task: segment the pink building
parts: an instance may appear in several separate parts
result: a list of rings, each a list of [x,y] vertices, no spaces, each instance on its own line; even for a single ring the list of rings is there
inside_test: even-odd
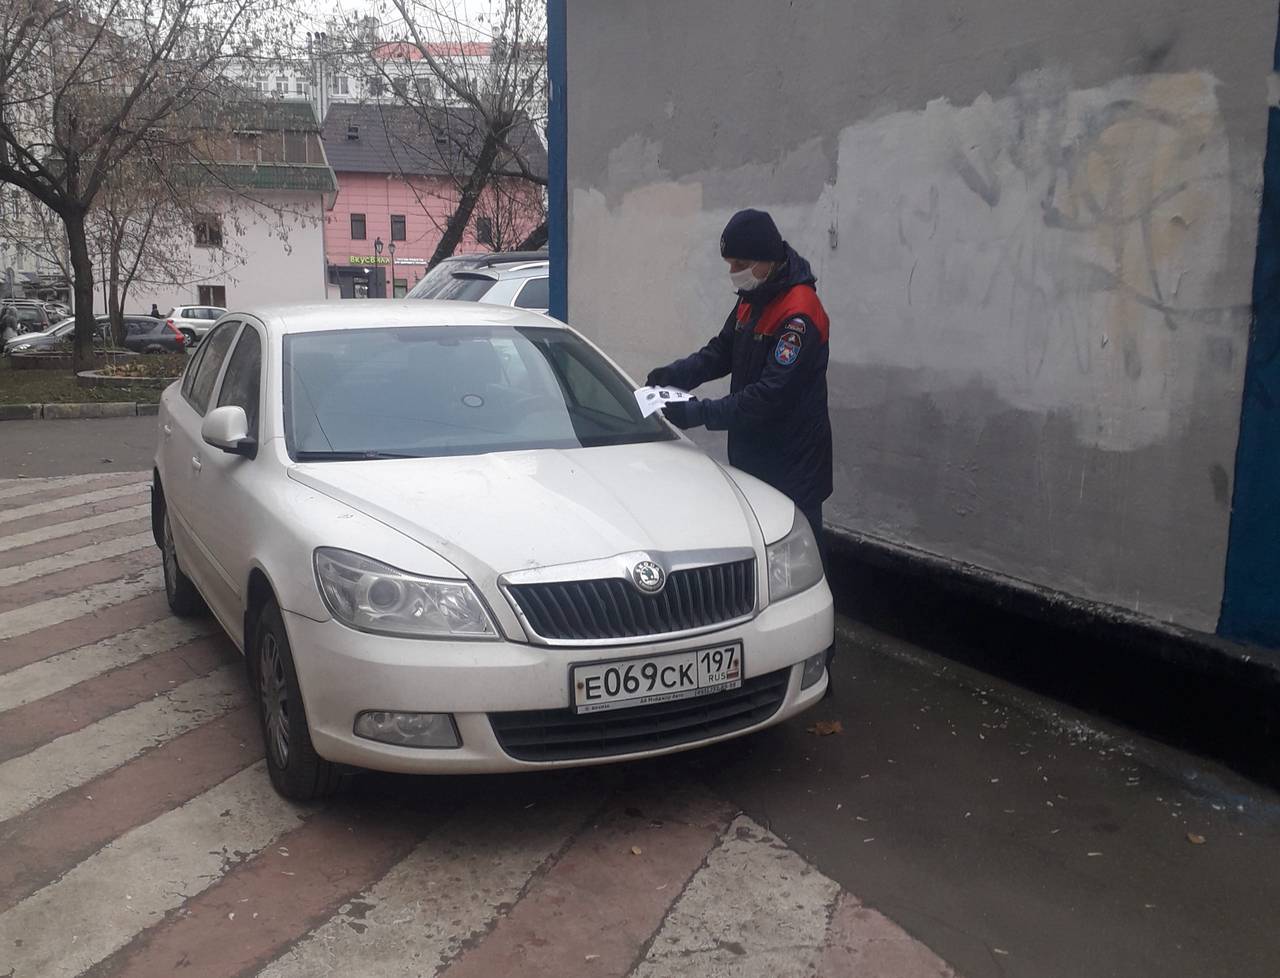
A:
[[[406,106],[336,104],[330,107],[323,130],[326,154],[338,180],[335,206],[325,216],[324,239],[330,294],[348,298],[402,296],[423,276],[456,204],[458,180],[466,178],[471,140],[479,138],[480,128],[466,110],[444,107],[428,127]],[[500,178],[484,195],[456,253],[511,249],[542,220],[541,191],[523,179]],[[523,157],[540,172],[545,172],[546,154],[531,125],[525,125],[512,135]]]

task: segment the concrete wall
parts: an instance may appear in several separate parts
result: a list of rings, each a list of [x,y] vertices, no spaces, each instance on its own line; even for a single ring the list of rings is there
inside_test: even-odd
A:
[[[813,262],[833,324],[830,377],[838,486],[827,510],[831,522],[1036,583],[1206,631],[1214,629],[1222,596],[1276,19],[1274,1],[1234,0],[1192,6],[1147,0],[971,0],[691,4],[674,0],[567,0],[569,316],[636,373],[694,348],[719,326],[733,301],[716,243],[725,219],[743,205],[771,209],[790,242]]]

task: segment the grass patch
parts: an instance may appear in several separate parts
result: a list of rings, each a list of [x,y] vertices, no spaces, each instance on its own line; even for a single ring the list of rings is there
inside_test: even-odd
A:
[[[63,370],[12,370],[7,358],[0,358],[0,404],[31,403],[133,402],[140,403],[158,403],[162,389],[139,387],[80,387],[76,382],[75,374],[69,369]],[[166,358],[140,358],[141,359],[170,359]]]

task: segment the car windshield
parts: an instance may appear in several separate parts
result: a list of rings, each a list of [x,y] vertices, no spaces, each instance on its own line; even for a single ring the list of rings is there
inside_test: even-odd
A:
[[[298,460],[342,460],[387,457],[426,457],[534,449],[592,447],[672,440],[675,436],[657,416],[643,417],[627,380],[577,335],[555,327],[435,326],[341,330],[287,335],[284,344],[284,409],[286,438],[291,456]]]

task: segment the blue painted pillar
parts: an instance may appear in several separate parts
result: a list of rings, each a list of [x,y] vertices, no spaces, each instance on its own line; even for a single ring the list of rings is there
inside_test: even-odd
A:
[[[1259,230],[1252,293],[1253,310],[1246,367],[1225,585],[1218,633],[1229,638],[1280,648],[1280,109],[1271,106],[1269,112]],[[1280,30],[1273,59],[1275,70],[1280,71]]]
[[[547,50],[550,93],[548,128],[548,242],[550,263],[549,302],[550,315],[565,322],[568,318],[567,267],[568,250],[567,143],[567,87],[566,0],[547,0],[548,46]]]

